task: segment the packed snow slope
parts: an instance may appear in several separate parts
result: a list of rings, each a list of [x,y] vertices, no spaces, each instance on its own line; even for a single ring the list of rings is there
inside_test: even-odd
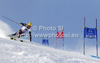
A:
[[[10,39],[8,40],[9,39],[0,38],[0,63],[100,63],[100,59],[98,59],[87,56],[82,55],[78,53],[74,53],[61,50],[59,50],[45,46],[39,45],[28,41],[22,42],[11,40]]]

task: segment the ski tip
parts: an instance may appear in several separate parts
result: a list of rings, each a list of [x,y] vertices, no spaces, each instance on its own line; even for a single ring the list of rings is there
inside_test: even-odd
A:
[[[22,42],[24,42],[24,40],[19,40]]]

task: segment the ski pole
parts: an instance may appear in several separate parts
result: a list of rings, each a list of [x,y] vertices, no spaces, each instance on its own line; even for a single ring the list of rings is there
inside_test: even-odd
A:
[[[19,23],[11,19],[4,16],[1,16],[6,19],[19,25],[21,25]]]

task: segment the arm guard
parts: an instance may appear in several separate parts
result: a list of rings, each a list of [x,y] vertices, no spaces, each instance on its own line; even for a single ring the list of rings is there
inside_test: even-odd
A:
[[[20,25],[25,26],[27,26],[27,24],[21,22]]]
[[[30,41],[31,43],[32,39],[31,30],[30,32],[29,30]]]

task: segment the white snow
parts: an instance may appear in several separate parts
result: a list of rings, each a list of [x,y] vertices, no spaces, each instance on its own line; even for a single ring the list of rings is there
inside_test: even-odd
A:
[[[12,40],[11,40],[0,38],[0,63],[100,63],[100,59],[93,58],[88,56],[85,56],[81,54],[72,52],[62,51],[64,50],[59,50],[45,46],[34,44],[36,43],[27,42],[29,41],[24,42],[24,43]]]

